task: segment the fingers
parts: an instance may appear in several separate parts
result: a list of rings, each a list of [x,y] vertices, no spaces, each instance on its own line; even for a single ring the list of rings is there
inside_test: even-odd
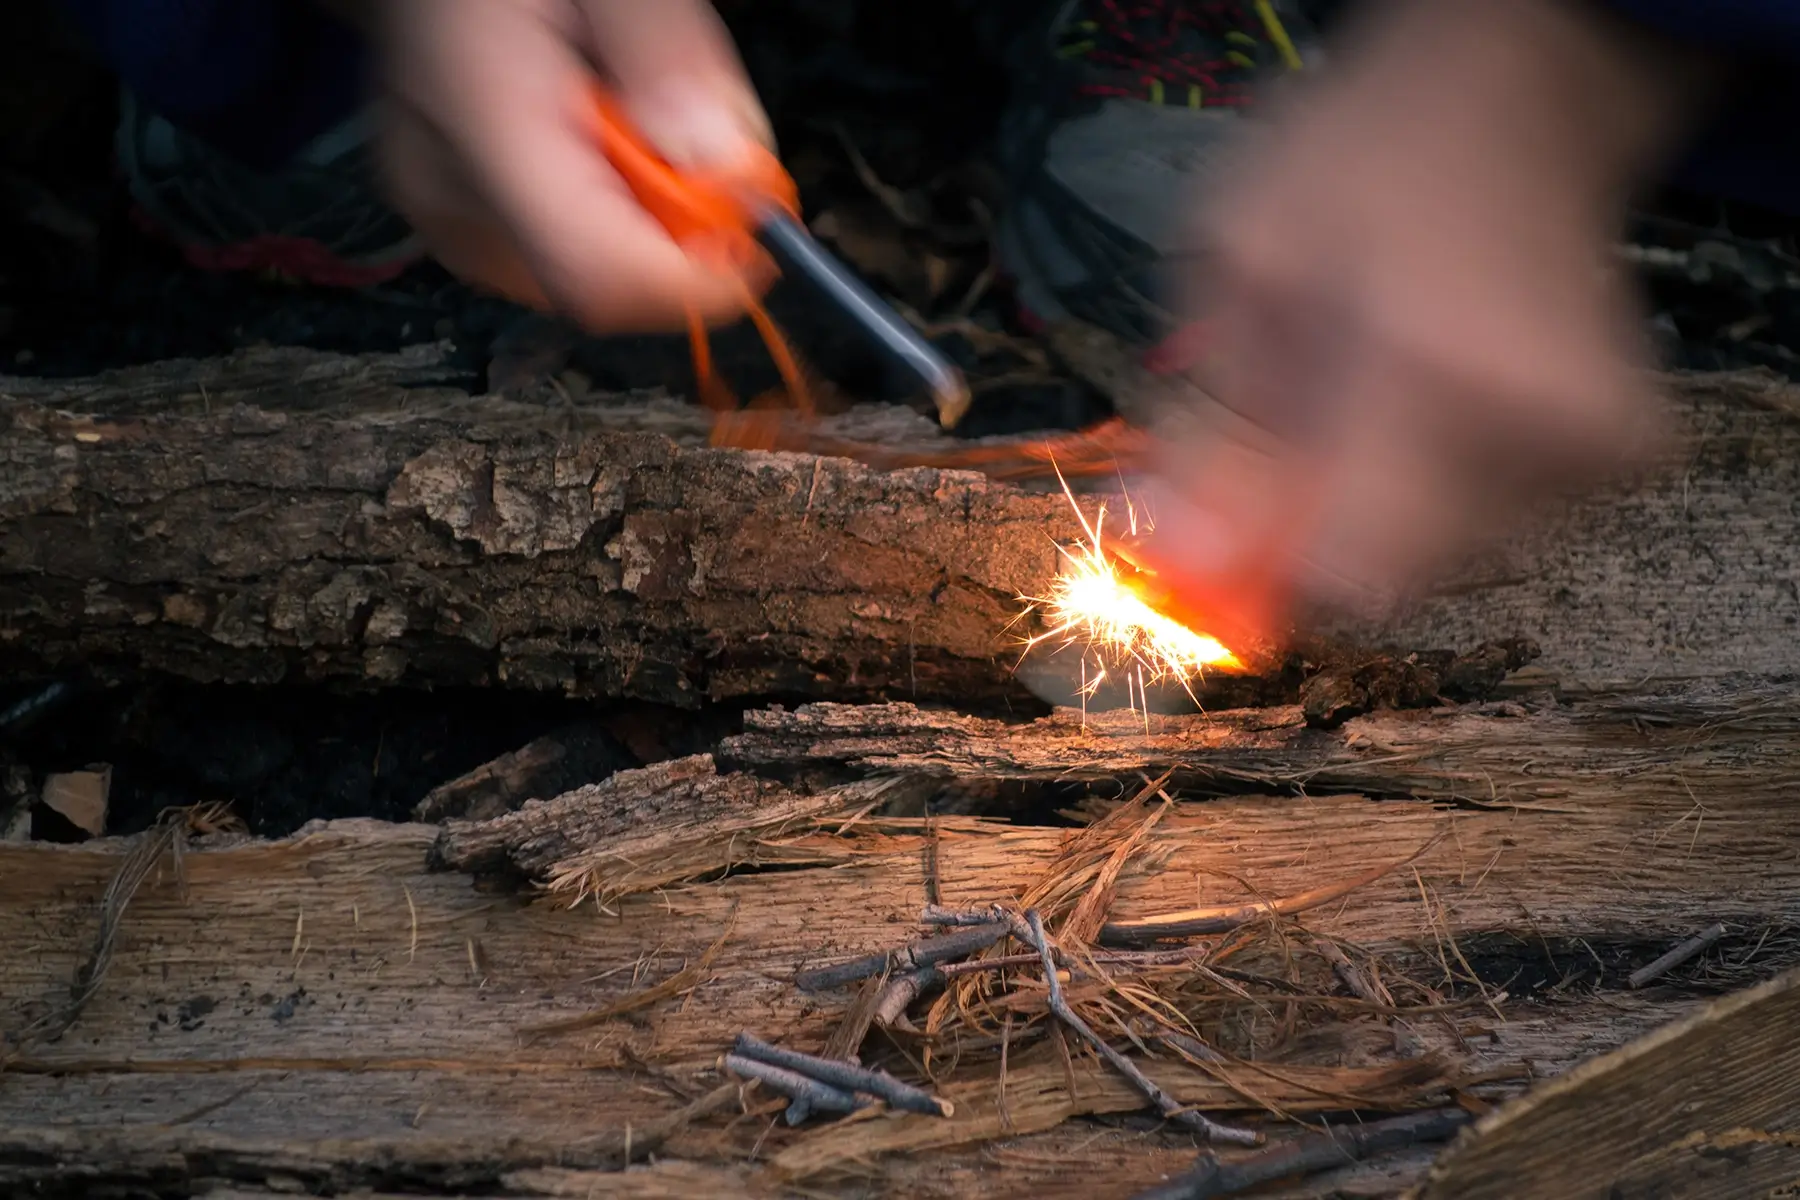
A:
[[[583,13],[558,0],[396,0],[389,32],[390,79],[398,106],[385,143],[395,201],[452,270],[527,302],[552,305],[594,330],[614,333],[681,329],[691,308],[713,322],[740,315],[746,284],[687,254],[636,202],[594,145],[587,110],[591,71],[580,49]],[[684,75],[697,89],[713,85],[722,94],[748,90],[711,9],[692,0],[640,0],[612,5],[612,24],[593,32],[595,49],[611,64],[670,38],[693,37],[699,47]],[[610,42],[627,26],[625,8],[638,12],[657,37],[641,32],[621,51]],[[680,57],[672,42],[660,51],[666,63]],[[645,99],[634,106],[648,113],[660,103]]]
[[[672,163],[726,171],[754,145],[773,147],[773,133],[729,35],[715,9],[705,0],[580,0],[599,61],[642,130]]]
[[[451,147],[429,124],[408,110],[388,112],[380,127],[380,163],[391,193],[396,196],[417,232],[432,247],[435,259],[454,275],[483,286],[514,301],[542,311],[553,307],[527,266],[517,240],[467,177]]]

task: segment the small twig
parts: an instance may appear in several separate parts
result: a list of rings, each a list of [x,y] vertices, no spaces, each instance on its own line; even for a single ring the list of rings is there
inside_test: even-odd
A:
[[[936,969],[946,978],[955,978],[970,974],[978,974],[1021,966],[1034,966],[1039,964],[1040,956],[1035,952],[1003,955],[990,958],[971,959],[960,962],[943,964]]]
[[[1052,946],[1044,930],[1041,916],[1035,908],[1024,913],[1024,923],[1040,955],[1048,992],[1048,1006],[1062,1023],[1080,1036],[1152,1101],[1165,1118],[1201,1133],[1210,1140],[1239,1145],[1260,1145],[1264,1138],[1259,1132],[1222,1125],[1196,1111],[1186,1109],[1127,1058],[1094,1032],[1067,1003],[1058,978]]]
[[[1332,965],[1334,972],[1354,996],[1370,1005],[1390,1009],[1394,1007],[1394,998],[1376,976],[1369,974],[1352,962],[1337,943],[1328,938],[1320,937],[1314,939],[1318,951]],[[1392,1020],[1391,1029],[1396,1054],[1405,1054],[1410,1031],[1398,1017]]]
[[[799,1124],[815,1113],[850,1113],[860,1105],[853,1094],[794,1071],[731,1053],[724,1058],[724,1067],[735,1075],[763,1083],[791,1100],[784,1116],[790,1127]]]
[[[921,203],[906,192],[883,181],[868,162],[842,122],[833,122],[831,128],[850,162],[852,169],[865,188],[899,224],[908,229],[925,229],[928,224],[928,214],[921,210]]]
[[[1334,972],[1353,995],[1372,1005],[1392,1006],[1392,996],[1383,995],[1361,969],[1351,962],[1336,943],[1326,938],[1317,938],[1315,944],[1321,954],[1332,965]]]
[[[1725,924],[1717,923],[1698,934],[1682,942],[1652,962],[1630,974],[1627,979],[1628,987],[1635,991],[1695,957],[1724,936],[1727,931]]]
[[[954,1115],[954,1104],[884,1072],[775,1046],[746,1033],[739,1033],[731,1057],[749,1059],[795,1071],[822,1082],[852,1092],[866,1094],[884,1101],[892,1108],[949,1118]]]
[[[963,957],[993,945],[1007,934],[1009,926],[990,917],[986,923],[955,933],[920,940],[886,953],[871,955],[844,963],[801,971],[796,974],[793,983],[802,990],[812,992],[838,987],[888,971],[900,973]]]
[[[951,927],[965,927],[986,925],[1007,920],[1004,910],[997,905],[975,910],[958,910],[935,904],[927,904],[920,917],[920,924]]]
[[[1463,1109],[1443,1109],[1411,1114],[1362,1125],[1346,1126],[1303,1136],[1230,1163],[1222,1162],[1211,1152],[1205,1152],[1192,1170],[1164,1185],[1141,1194],[1134,1200],[1207,1200],[1239,1194],[1269,1182],[1331,1169],[1378,1154],[1412,1145],[1446,1140],[1474,1118]]]
[[[1082,961],[1099,965],[1144,968],[1163,966],[1199,965],[1206,952],[1192,947],[1168,951],[1094,951],[1085,955]],[[937,969],[949,978],[1018,966],[1037,965],[1040,955],[1031,952],[942,964]],[[1059,951],[1057,957],[1064,967],[1082,975]]]
[[[875,1021],[878,1007],[888,981],[880,976],[865,982],[839,1024],[833,1031],[824,1048],[824,1056],[849,1062],[857,1062],[862,1045]]]
[[[884,1028],[911,1029],[910,1023],[905,1018],[906,1011],[919,996],[944,982],[946,977],[943,968],[932,966],[890,977],[874,1003],[873,1022]]]

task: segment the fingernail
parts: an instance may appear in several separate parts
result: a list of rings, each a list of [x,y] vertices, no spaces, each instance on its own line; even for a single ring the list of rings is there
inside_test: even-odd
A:
[[[765,119],[756,104],[735,104],[715,91],[687,81],[666,81],[632,104],[644,133],[673,164],[686,167],[727,167],[770,140]]]

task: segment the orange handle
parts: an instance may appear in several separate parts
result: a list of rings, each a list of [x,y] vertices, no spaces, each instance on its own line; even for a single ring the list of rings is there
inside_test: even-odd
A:
[[[763,214],[772,207],[798,218],[800,210],[796,184],[773,153],[759,145],[729,173],[684,171],[671,164],[640,133],[616,97],[596,83],[592,106],[597,144],[643,208],[659,221],[677,243],[693,251],[721,256],[740,269],[760,260],[765,254],[754,236]]]

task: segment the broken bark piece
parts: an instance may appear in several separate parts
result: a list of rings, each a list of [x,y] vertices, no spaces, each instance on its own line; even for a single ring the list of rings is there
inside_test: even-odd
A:
[[[1509,673],[1523,669],[1541,657],[1541,646],[1530,638],[1512,638],[1500,641],[1485,643],[1474,651],[1456,656],[1442,671],[1442,691],[1445,697],[1458,702],[1487,699],[1492,696]]]
[[[1300,687],[1301,706],[1308,724],[1318,728],[1335,728],[1349,718],[1369,711],[1369,698],[1367,690],[1356,682],[1353,672],[1343,669],[1328,669],[1311,676]]]
[[[479,874],[512,873],[548,882],[550,888],[609,900],[747,863],[785,861],[780,842],[811,830],[817,822],[846,818],[903,795],[916,784],[896,779],[862,781],[816,793],[798,792],[776,782],[740,773],[719,774],[710,755],[698,755],[615,774],[610,778],[488,821],[447,822],[433,850],[433,863],[442,868]]]
[[[1377,709],[1430,707],[1447,701],[1462,702],[1485,700],[1495,695],[1507,674],[1530,664],[1541,652],[1536,642],[1524,637],[1484,643],[1468,653],[1422,652],[1402,656],[1384,655],[1363,661],[1328,665],[1303,681],[1299,688],[1300,702],[1309,724],[1322,728],[1335,728],[1351,717]]]
[[[516,809],[534,788],[534,782],[545,775],[565,757],[566,749],[554,738],[540,738],[433,789],[414,808],[414,819],[424,823],[438,823],[448,819],[488,820]]]
[[[103,836],[107,825],[112,771],[110,765],[101,764],[79,771],[48,774],[45,778],[40,799],[43,805],[91,837]]]
[[[489,820],[518,809],[526,800],[551,798],[598,781],[630,763],[628,755],[607,734],[596,728],[572,727],[534,741],[433,789],[414,808],[414,819],[426,823],[441,823],[450,819]]]

